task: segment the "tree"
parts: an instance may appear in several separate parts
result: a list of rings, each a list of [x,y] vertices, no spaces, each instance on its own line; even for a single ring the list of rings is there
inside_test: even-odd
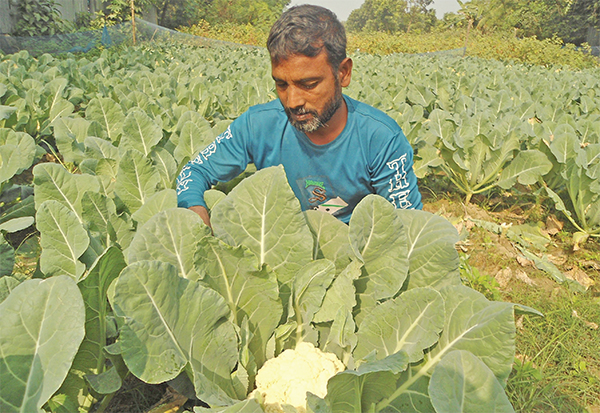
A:
[[[286,6],[291,2],[288,0],[201,0],[204,6],[200,12],[200,18],[212,24],[217,24],[226,22],[240,24],[251,24],[257,26],[261,26],[270,27],[281,14]]]
[[[257,26],[269,27],[280,16],[284,9],[290,2],[290,0],[135,0],[136,8],[156,7],[158,24],[165,27],[172,28],[183,26],[190,26],[198,23],[203,20],[213,25],[217,24],[230,23],[241,25],[250,24]],[[130,0],[111,0],[108,6],[109,9],[127,9],[119,6],[122,4],[128,4]]]
[[[584,41],[589,27],[600,28],[600,0],[473,0],[463,4],[472,8],[476,7],[481,13],[481,18],[475,25],[479,30],[492,31],[514,31],[517,35],[526,37],[535,36],[541,39],[550,38],[557,36],[567,42],[579,44]]]
[[[407,34],[411,30],[422,31],[427,31],[436,24],[435,9],[428,10],[427,8],[433,3],[433,0],[408,0],[407,9],[409,17],[408,26],[406,29]]]
[[[362,30],[373,31],[381,31],[390,33],[413,30],[428,31],[434,26],[436,21],[434,10],[427,10],[427,7],[433,3],[433,0],[366,0],[360,8],[352,11],[345,25],[349,31],[358,31]]]

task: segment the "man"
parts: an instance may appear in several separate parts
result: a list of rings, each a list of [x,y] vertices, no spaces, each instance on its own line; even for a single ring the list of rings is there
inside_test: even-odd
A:
[[[232,123],[229,128],[184,168],[177,179],[178,206],[188,208],[198,213],[208,226],[210,221],[203,197],[204,192],[219,181],[227,181],[241,173],[250,162],[259,169],[282,164],[290,184],[303,209],[318,209],[331,213],[347,224],[357,203],[368,194],[375,193],[385,197],[398,208],[423,208],[413,169],[413,151],[398,124],[381,111],[343,95],[341,87],[347,87],[351,80],[352,60],[346,56],[346,40],[344,28],[331,11],[318,6],[302,5],[287,10],[271,29],[267,43],[272,65],[272,74],[279,99],[268,103],[252,107]]]

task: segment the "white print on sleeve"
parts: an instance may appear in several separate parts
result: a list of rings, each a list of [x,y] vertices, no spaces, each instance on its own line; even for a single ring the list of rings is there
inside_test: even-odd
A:
[[[176,192],[177,190],[177,195],[179,195],[183,192],[188,190],[188,184],[193,181],[190,179],[191,173],[191,168],[189,165],[185,165],[177,178],[177,185]]]
[[[217,151],[217,145],[221,143],[224,140],[230,140],[233,136],[229,126],[227,130],[220,135],[210,144],[203,150],[199,153],[197,157],[190,162],[193,164],[203,164],[204,160],[208,160],[209,157]],[[189,189],[189,184],[193,181],[191,178],[191,167],[189,164],[183,167],[177,179],[177,193],[178,195]]]
[[[390,195],[390,196],[392,203],[396,209],[406,209],[410,208],[413,204],[407,199],[410,193],[409,189],[405,191],[400,191],[396,193]]]
[[[406,174],[405,167],[407,155],[405,154],[399,158],[394,160],[387,163],[387,166],[391,169],[396,171],[396,172],[393,178],[389,180],[390,186],[389,193],[394,192],[408,187],[409,184],[406,178]]]
[[[220,143],[223,140],[228,140],[232,138],[233,136],[231,132],[230,127],[228,127],[227,130],[216,138],[216,143]]]

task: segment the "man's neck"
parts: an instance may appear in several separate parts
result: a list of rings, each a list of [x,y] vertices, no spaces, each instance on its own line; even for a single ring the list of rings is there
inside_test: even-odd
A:
[[[342,103],[338,109],[326,125],[313,132],[305,133],[311,142],[317,145],[323,145],[331,142],[339,136],[345,127],[347,122],[348,108],[345,99],[342,99]]]

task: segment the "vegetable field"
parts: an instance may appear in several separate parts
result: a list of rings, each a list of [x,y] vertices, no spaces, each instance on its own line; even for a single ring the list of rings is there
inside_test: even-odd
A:
[[[353,55],[355,70],[347,94],[383,110],[399,122],[415,150],[415,168],[428,211],[398,211],[380,197],[369,196],[359,204],[348,226],[318,211],[302,212],[279,166],[245,174],[243,178],[206,192],[214,235],[192,211],[176,208],[176,178],[183,165],[202,151],[211,151],[212,140],[248,107],[276,98],[267,51],[257,48],[198,48],[157,44],[98,53],[95,57],[31,58],[26,52],[0,57],[0,412],[97,412],[109,410],[111,401],[131,375],[148,384],[187,382],[204,405],[194,407],[196,412],[312,411],[317,412],[413,412],[526,411],[527,404],[510,384],[539,367],[515,353],[523,321],[545,317],[534,305],[503,301],[495,277],[476,273],[464,252],[472,252],[476,233],[492,234],[515,249],[515,262],[526,263],[562,294],[589,299],[597,307],[600,223],[600,69],[574,71],[451,57]],[[274,405],[269,395],[254,390],[261,366],[304,341],[338,358],[346,370],[323,380],[323,393],[308,387],[307,406]],[[474,217],[470,212],[497,198],[511,200],[513,208],[541,210],[561,226],[555,233],[532,223],[512,224]],[[587,252],[586,275],[566,273],[547,251],[551,233],[572,250]],[[591,354],[587,364],[591,389],[600,382],[600,354]],[[440,207],[445,194],[465,209],[459,220]],[[587,395],[581,407],[600,406],[598,390]],[[597,320],[587,320],[594,340],[598,341]]]

